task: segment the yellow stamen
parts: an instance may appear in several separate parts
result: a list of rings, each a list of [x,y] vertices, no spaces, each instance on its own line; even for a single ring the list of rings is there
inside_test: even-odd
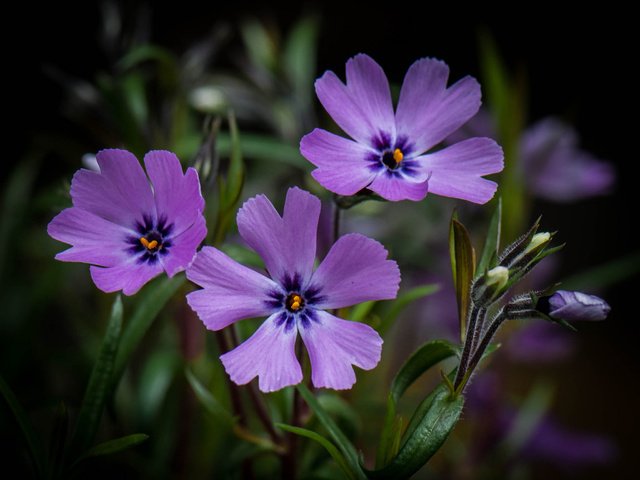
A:
[[[151,250],[155,249],[158,245],[158,241],[153,239],[150,243],[145,237],[141,237],[140,240],[141,243],[146,249]]]
[[[403,160],[404,156],[402,151],[398,148],[396,148],[393,153],[393,158],[398,165],[402,160]]]
[[[299,309],[301,306],[302,300],[301,296],[297,295],[293,295],[291,299],[290,309],[295,311]]]

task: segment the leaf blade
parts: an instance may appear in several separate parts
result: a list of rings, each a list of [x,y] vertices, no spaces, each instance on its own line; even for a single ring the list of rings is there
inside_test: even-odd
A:
[[[76,427],[71,443],[71,454],[81,454],[87,451],[96,434],[101,416],[108,396],[111,390],[114,367],[122,327],[123,311],[121,296],[117,295],[113,304],[110,317],[98,357],[92,370],[78,416]]]

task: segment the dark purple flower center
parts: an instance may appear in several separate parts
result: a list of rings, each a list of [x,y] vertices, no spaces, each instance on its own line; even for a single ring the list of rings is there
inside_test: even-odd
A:
[[[138,232],[138,236],[130,236],[127,240],[130,245],[127,250],[131,254],[136,256],[138,263],[146,263],[153,264],[157,262],[160,256],[166,255],[169,251],[172,244],[170,237],[173,228],[172,224],[167,224],[166,218],[161,218],[156,221],[150,216],[145,215],[142,222],[136,222],[135,230]]]
[[[292,312],[296,312],[304,308],[305,302],[303,298],[300,294],[296,292],[292,292],[287,296],[285,304],[287,309]]]
[[[404,157],[403,152],[398,147],[394,150],[387,150],[383,152],[382,157],[382,162],[385,166],[391,170],[394,170],[399,167]]]

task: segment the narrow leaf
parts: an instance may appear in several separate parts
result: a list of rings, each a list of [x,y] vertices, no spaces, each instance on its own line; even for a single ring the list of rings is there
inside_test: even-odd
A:
[[[302,157],[298,148],[280,140],[263,135],[244,133],[243,131],[241,144],[243,154],[247,157],[256,160],[283,163],[287,165],[296,167],[307,172],[311,170],[312,165]],[[219,154],[223,157],[231,154],[232,142],[229,134],[221,132],[218,138],[216,147]]]
[[[399,433],[394,429],[397,427],[396,410],[397,403],[406,390],[411,385],[425,372],[441,361],[459,354],[458,348],[444,340],[436,340],[426,343],[414,352],[400,369],[393,380],[387,403],[387,411],[377,455],[377,461],[376,465],[380,467],[388,463],[391,457],[395,440]]]
[[[112,378],[117,350],[119,344],[123,313],[122,302],[119,294],[114,301],[106,333],[97,359],[93,368],[78,416],[75,432],[71,444],[71,451],[77,454],[82,454],[89,448],[96,434],[101,416],[112,384]]]
[[[309,104],[311,99],[312,87],[315,76],[318,30],[318,22],[316,18],[310,16],[300,20],[294,27],[290,34],[285,47],[283,59],[284,67],[286,73],[292,85],[299,102],[304,105]]]
[[[44,449],[40,439],[37,435],[29,418],[26,412],[9,386],[0,374],[0,391],[13,414],[21,430],[27,445],[29,454],[34,465],[35,470],[40,478],[42,476],[44,461]]]
[[[159,279],[137,296],[140,297],[139,301],[133,314],[123,330],[122,336],[116,359],[113,380],[115,386],[121,377],[132,355],[157,316],[177,290],[185,283],[185,278],[183,274],[172,278]]]
[[[360,466],[358,454],[354,446],[344,434],[329,415],[325,411],[321,406],[315,397],[304,384],[300,384],[296,387],[317,418],[327,431],[344,456],[350,468],[353,472],[357,472],[358,478],[365,478]]]
[[[349,316],[350,320],[354,321],[363,322],[368,315],[375,306],[377,302],[375,301],[368,301],[359,304],[352,308]]]
[[[213,395],[195,376],[189,369],[185,369],[185,374],[187,379],[198,399],[208,412],[218,421],[225,426],[230,426],[236,422],[232,416]]]
[[[491,263],[497,258],[499,250],[501,231],[502,203],[501,198],[498,198],[496,207],[490,221],[488,230],[482,254],[477,269],[478,275],[483,275],[485,271],[489,270],[495,266]]]
[[[475,275],[475,252],[472,246],[469,234],[464,225],[457,220],[454,215],[451,220],[450,233],[450,245],[453,271],[453,275],[460,323],[460,330],[461,340],[463,343],[466,333],[467,315],[470,303],[470,289],[472,281]]]
[[[137,433],[118,438],[98,444],[90,449],[83,458],[101,456],[114,454],[133,447],[147,440],[149,436],[141,433]]]
[[[400,448],[397,454],[388,465],[380,469],[366,472],[367,476],[374,479],[391,479],[396,480],[409,478],[423,466],[440,448],[456,424],[461,414],[464,403],[463,395],[452,396],[445,385],[441,385],[424,401],[428,406],[416,427]]]
[[[315,441],[325,448],[330,455],[336,462],[349,479],[355,480],[359,478],[357,472],[353,471],[343,456],[333,443],[321,435],[310,430],[281,423],[277,423],[276,426],[288,432],[311,439]]]

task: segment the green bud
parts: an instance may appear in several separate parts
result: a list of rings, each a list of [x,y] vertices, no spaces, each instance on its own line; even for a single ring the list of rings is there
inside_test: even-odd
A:
[[[490,287],[494,291],[499,291],[503,289],[506,285],[508,281],[509,277],[509,269],[505,267],[501,266],[497,266],[490,270],[486,273],[485,282],[485,286]]]
[[[541,233],[536,233],[532,238],[529,244],[524,251],[524,255],[525,255],[535,250],[539,250],[539,248],[545,245],[549,242],[551,238],[551,234],[548,232],[543,232]]]

